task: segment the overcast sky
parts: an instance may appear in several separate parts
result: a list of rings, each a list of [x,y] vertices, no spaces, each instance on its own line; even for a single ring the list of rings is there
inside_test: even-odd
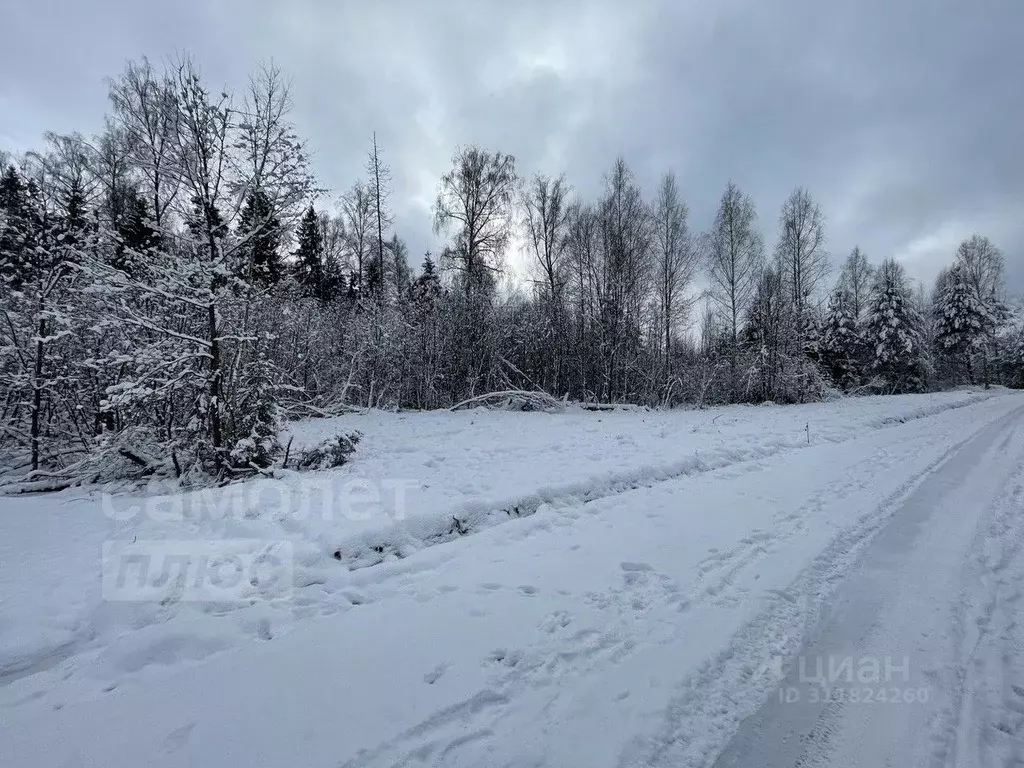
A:
[[[396,231],[408,241],[418,264],[423,250],[439,245],[430,230],[430,204],[456,144],[472,143],[514,154],[522,174],[565,172],[577,192],[593,197],[616,154],[623,154],[648,192],[666,169],[677,173],[697,228],[706,226],[729,178],[754,197],[768,246],[774,243],[779,208],[795,184],[807,187],[828,216],[828,249],[839,259],[858,243],[874,262],[894,254],[915,277],[930,281],[965,236],[978,231],[991,237],[1006,253],[1011,290],[1024,289],[1024,0],[500,0],[0,0],[0,147],[19,151],[38,145],[43,130],[97,132],[106,106],[105,77],[118,75],[127,59],[146,55],[157,61],[181,51],[193,52],[209,81],[241,90],[254,63],[272,57],[293,79],[296,125],[309,142],[321,183],[339,193],[361,175],[371,134],[375,129],[393,171]]]

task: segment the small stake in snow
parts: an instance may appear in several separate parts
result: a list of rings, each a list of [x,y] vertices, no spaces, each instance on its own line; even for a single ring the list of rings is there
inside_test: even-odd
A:
[[[285,451],[284,457],[282,463],[282,468],[287,470],[287,465],[290,455],[290,451],[294,436],[291,436],[288,441]]]
[[[807,438],[807,444],[810,445],[809,426],[809,422],[805,426]]]

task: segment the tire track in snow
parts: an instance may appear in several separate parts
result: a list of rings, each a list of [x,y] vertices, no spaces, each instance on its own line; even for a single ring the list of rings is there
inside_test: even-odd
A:
[[[713,764],[718,768],[747,765],[752,753],[761,755],[758,765],[793,764],[793,749],[802,761],[814,764],[811,753],[792,743],[772,754],[773,743],[762,746],[755,725],[753,741],[740,743],[734,753],[719,754],[738,732],[743,721],[772,701],[771,696],[786,679],[794,659],[817,633],[826,608],[846,578],[871,551],[870,544],[923,483],[971,443],[985,438],[988,433],[1005,429],[1007,423],[1024,413],[1020,407],[1003,419],[985,425],[958,443],[904,484],[854,526],[841,533],[800,575],[783,598],[772,602],[765,611],[735,635],[731,645],[680,686],[679,695],[667,711],[663,730],[654,737],[640,738],[621,755],[620,768],[702,766]],[[826,739],[843,706],[824,707],[816,721],[816,736]],[[770,740],[783,737],[784,731],[771,730]]]
[[[1017,432],[1024,409],[1020,407],[998,421],[986,424],[955,446],[891,498],[853,530],[842,536],[802,577],[798,591],[809,595],[803,614],[803,627],[781,613],[782,625],[793,633],[788,652],[782,654],[790,667],[797,652],[821,659],[833,650],[848,650],[852,637],[858,647],[871,633],[883,596],[877,593],[879,573],[894,577],[885,567],[907,547],[912,547],[918,526],[927,521],[936,503],[971,472],[978,473],[983,457],[991,454],[1002,431]],[[842,761],[842,755],[833,754],[832,736],[837,732],[847,705],[842,701],[815,703],[803,694],[796,704],[783,705],[770,695],[786,680],[800,686],[791,669],[767,671],[763,685],[745,688],[736,681],[734,655],[762,657],[756,633],[739,636],[709,684],[720,693],[719,705],[729,702],[734,712],[715,723],[715,708],[708,708],[706,697],[696,696],[695,714],[683,709],[668,716],[670,726],[644,755],[649,762],[622,763],[628,765],[714,766],[720,768],[749,765],[754,758],[762,766],[828,766]],[[841,611],[824,623],[820,619],[842,589]],[[951,475],[936,477],[933,485],[924,485],[949,462]],[[758,619],[753,624],[766,632],[773,624]],[[980,453],[961,454],[973,443],[980,445]],[[941,750],[932,750],[938,766],[944,764]],[[873,711],[895,716],[903,712],[890,709]],[[887,538],[872,546],[878,533]],[[740,723],[754,714],[741,731]],[[854,571],[856,583],[846,579]]]
[[[1024,656],[1024,629],[1016,617],[1021,614],[1024,592],[1024,470],[1023,466],[1010,480],[986,523],[972,543],[965,569],[965,582],[955,614],[953,633],[958,665],[952,680],[952,708],[933,724],[937,764],[967,766],[1019,766],[1024,764],[1024,677],[1016,662]]]
[[[487,686],[471,698],[483,697],[495,704],[462,714],[462,719],[432,718],[341,764],[341,768],[367,768],[378,766],[472,764],[472,758],[457,755],[459,749],[473,746],[478,740],[465,734],[495,734],[501,722],[514,715],[526,691],[541,691],[546,710],[553,708],[565,692],[572,696],[572,680],[586,677],[626,659],[638,648],[675,641],[686,618],[706,605],[728,605],[745,597],[736,583],[738,575],[753,567],[804,528],[804,520],[827,507],[828,502],[870,482],[862,473],[851,472],[852,480],[817,490],[798,511],[776,512],[768,531],[755,529],[734,547],[711,555],[698,564],[697,579],[687,592],[643,562],[621,562],[622,585],[586,595],[589,603],[601,611],[602,621],[578,630],[567,611],[556,611],[540,625],[547,637],[527,648],[497,648],[486,661],[495,668]],[[919,483],[975,436],[971,436],[956,444],[908,481],[851,529],[841,533],[788,590],[776,592],[763,613],[741,631],[731,647],[706,663],[681,689],[686,692],[673,701],[670,718],[676,733],[632,744],[622,759],[621,766],[686,765],[703,763],[676,762],[675,745],[701,743],[682,732],[690,726],[696,734],[710,722],[723,730],[739,722],[723,722],[722,713],[734,709],[737,690],[754,691],[749,706],[755,708],[781,678],[773,677],[777,659],[793,657],[830,594],[892,512]],[[873,455],[858,462],[884,472]]]

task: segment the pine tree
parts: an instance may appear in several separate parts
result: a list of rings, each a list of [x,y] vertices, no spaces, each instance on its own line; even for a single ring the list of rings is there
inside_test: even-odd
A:
[[[856,384],[860,377],[860,361],[863,355],[863,342],[857,328],[855,312],[855,303],[847,290],[840,288],[833,293],[830,299],[821,342],[821,363],[831,378],[835,385],[843,389],[848,389]]]
[[[78,183],[73,182],[64,195],[62,200],[64,211],[61,228],[65,241],[69,244],[76,242],[88,226],[88,218],[87,203],[84,192]]]
[[[325,301],[330,298],[329,287],[326,283],[324,268],[324,254],[323,239],[317,213],[311,203],[300,221],[297,238],[298,246],[295,252],[297,278],[303,289],[304,295]]]
[[[17,290],[31,275],[35,261],[34,250],[40,235],[41,223],[34,204],[33,188],[22,180],[21,176],[13,166],[8,166],[0,179],[0,278]]]
[[[116,222],[118,241],[112,263],[114,267],[131,275],[136,267],[135,261],[148,250],[158,247],[160,239],[158,234],[152,227],[148,204],[136,188],[131,188],[120,191],[119,211]]]
[[[865,336],[871,352],[871,368],[887,380],[891,392],[906,392],[919,390],[921,386],[921,374],[920,357],[921,352],[920,317],[914,306],[908,281],[902,265],[890,258],[878,268],[869,305],[869,318]]]
[[[392,263],[392,275],[396,294],[400,301],[405,296],[410,283],[410,269],[408,261],[408,248],[404,241],[396,235],[394,235],[388,243],[388,250],[390,254]]]
[[[957,266],[951,269],[938,299],[936,339],[939,348],[945,353],[961,359],[967,372],[968,380],[973,384],[974,378],[972,355],[980,341],[993,329],[995,324],[990,308],[980,301],[965,279],[961,268]]]
[[[429,252],[427,252],[422,267],[422,272],[410,286],[410,297],[416,305],[436,307],[442,293],[439,276],[434,262]]]
[[[802,314],[800,337],[802,341],[804,355],[813,362],[819,362],[821,358],[822,328],[822,323],[816,308],[806,307]]]
[[[259,189],[250,192],[240,213],[237,230],[239,236],[246,241],[241,249],[239,270],[241,275],[252,282],[264,285],[272,285],[277,283],[282,275],[280,248],[281,236],[281,225],[274,213],[271,203],[264,191]]]
[[[384,282],[378,261],[374,260],[369,263],[365,269],[365,293],[368,298],[375,300],[380,300],[383,292]]]
[[[25,204],[25,188],[19,174],[13,165],[8,165],[0,177],[0,209],[7,211],[16,211]]]
[[[191,207],[185,222],[187,228],[198,248],[205,252],[206,258],[214,258],[215,254],[209,254],[209,244],[203,239],[207,229],[215,241],[222,240],[229,230],[217,205],[210,205],[207,210],[207,204],[196,195],[191,200]]]
[[[1005,319],[1001,326],[995,339],[996,355],[996,364],[1000,372],[1003,383],[1018,388],[1024,388],[1024,305],[1019,300],[1016,306],[1006,308]]]
[[[746,375],[747,394],[756,393],[756,398],[763,401],[776,399],[782,387],[780,383],[784,345],[782,334],[786,316],[783,279],[778,269],[768,267],[762,270],[755,287],[742,336],[743,345],[751,354],[751,360]],[[707,346],[709,354],[724,355],[736,352],[736,346],[732,342],[732,331],[730,318],[724,315],[723,322],[718,329],[706,328],[709,335]],[[734,398],[739,381],[730,379],[728,385]]]
[[[37,189],[30,183],[24,185],[10,169],[0,185],[0,266],[5,283],[14,290],[2,292],[6,333],[0,333],[0,385],[11,395],[16,393],[22,404],[12,415],[27,417],[27,424],[18,433],[18,440],[29,450],[31,471],[38,471],[49,461],[48,446],[67,436],[52,424],[55,408],[66,391],[73,362],[62,344],[83,330],[75,326],[76,318],[71,304],[73,283],[80,274],[69,265],[79,254],[79,247],[96,247],[96,241],[85,239],[87,218],[84,197],[75,191],[51,201],[64,206],[49,223],[41,215]]]
[[[246,382],[246,387],[240,394],[232,421],[233,433],[233,445],[229,454],[231,462],[235,468],[265,468],[271,464],[280,448],[278,437],[282,419],[275,395],[270,363],[263,351],[259,351],[251,363],[245,366],[241,379]]]

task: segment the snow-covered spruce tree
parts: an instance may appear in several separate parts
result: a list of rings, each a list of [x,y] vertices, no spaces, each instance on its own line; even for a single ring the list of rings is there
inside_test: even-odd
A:
[[[1004,301],[1004,289],[1005,258],[1001,251],[986,236],[974,235],[961,243],[956,253],[956,266],[959,270],[962,280],[973,294],[974,298],[989,314],[990,320],[976,343],[980,353],[983,383],[987,388],[990,382],[989,361],[993,341],[998,327],[1006,319],[1007,311]]]
[[[950,271],[938,300],[937,313],[936,343],[943,353],[950,356],[960,364],[969,383],[975,383],[975,375],[972,358],[981,343],[994,328],[995,322],[991,307],[981,302],[965,278],[962,268],[956,265]]]
[[[745,397],[759,401],[772,401],[778,397],[778,384],[784,351],[783,330],[786,316],[784,290],[781,273],[769,265],[761,270],[742,335],[742,348],[748,355],[743,383]],[[723,326],[727,330],[726,341],[731,349],[731,327]],[[735,393],[740,382],[730,381],[729,385]]]
[[[843,390],[847,390],[857,385],[861,378],[861,363],[864,353],[864,345],[858,329],[852,297],[846,289],[839,287],[831,294],[821,339],[820,356],[822,366],[835,385]]]
[[[786,401],[804,402],[820,400],[824,396],[827,383],[821,367],[821,347],[823,319],[819,308],[808,302],[799,311],[799,316],[793,319],[792,324],[798,328],[796,337],[800,342],[799,346],[791,343],[785,345],[786,356],[784,369],[785,379],[793,389],[793,393]],[[794,313],[794,309],[790,308],[789,312]]]
[[[272,366],[263,350],[258,350],[240,372],[241,386],[237,387],[236,399],[231,404],[229,411],[231,420],[230,429],[234,442],[229,451],[230,465],[237,469],[264,469],[272,463],[280,448],[278,437],[282,419],[275,392],[275,378],[272,374]]]
[[[317,298],[324,302],[331,296],[325,281],[323,234],[315,208],[311,203],[300,220],[296,236],[297,246],[294,252],[294,270],[295,276],[305,296]]]
[[[17,290],[31,270],[33,249],[37,242],[42,223],[37,194],[33,194],[30,184],[13,165],[8,165],[0,175],[0,277],[8,287]]]
[[[441,380],[449,327],[443,321],[443,304],[445,296],[435,264],[429,252],[425,256],[421,273],[411,284],[408,307],[411,330],[410,366],[415,375],[410,395],[410,404],[417,408],[437,408],[445,401]]]
[[[794,331],[797,323],[783,276],[777,265],[763,268],[741,337],[744,364],[741,393],[749,400],[789,403],[818,399],[824,394],[825,381],[816,358],[820,353],[820,325],[816,320],[804,334]],[[797,343],[806,338],[805,333],[810,333],[810,343]],[[805,315],[812,315],[812,309],[808,308]]]
[[[237,228],[239,239],[245,243],[239,247],[238,264],[239,276],[250,283],[260,286],[275,285],[281,278],[284,272],[280,250],[282,235],[281,225],[274,212],[265,190],[256,188],[248,193],[240,213]]]
[[[994,362],[1000,381],[1005,385],[1017,388],[1024,388],[1024,301],[1018,298],[1015,303],[1006,309],[1005,319],[997,331],[993,344],[994,352]]]
[[[823,329],[823,320],[820,311],[817,307],[808,306],[804,308],[802,315],[800,336],[802,341],[804,355],[811,361],[816,363],[820,361]]]
[[[908,280],[901,264],[890,258],[878,267],[869,304],[869,315],[865,333],[865,341],[871,352],[871,370],[886,380],[888,392],[895,393],[919,391],[922,386],[920,317],[914,305]]]
[[[963,376],[963,361],[945,352],[938,343],[938,331],[943,300],[949,287],[951,268],[943,267],[939,271],[923,305],[922,319],[923,331],[922,343],[928,348],[931,365],[931,382],[935,388],[953,387]]]

